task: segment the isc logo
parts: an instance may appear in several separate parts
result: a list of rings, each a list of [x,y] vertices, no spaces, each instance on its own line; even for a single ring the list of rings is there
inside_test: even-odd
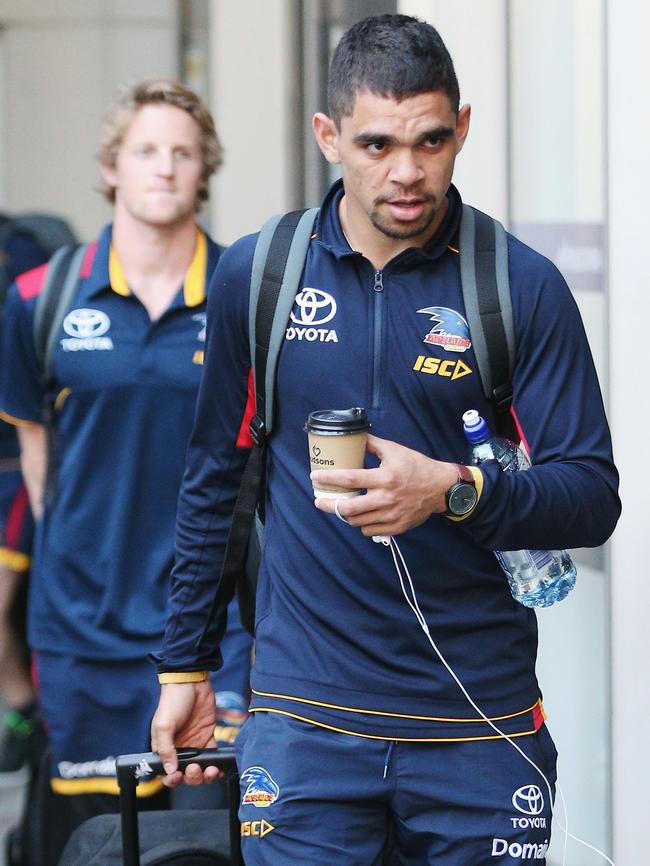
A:
[[[456,360],[448,359],[442,360],[432,356],[419,355],[414,364],[412,369],[415,371],[435,375],[439,375],[454,380],[467,375],[473,372],[461,359]]]
[[[258,837],[262,838],[275,828],[265,820],[246,821],[241,823],[241,837]]]

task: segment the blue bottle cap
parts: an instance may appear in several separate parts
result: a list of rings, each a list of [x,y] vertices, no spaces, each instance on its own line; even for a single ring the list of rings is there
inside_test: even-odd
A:
[[[485,420],[479,414],[475,409],[469,409],[462,415],[464,433],[468,441],[472,444],[478,444],[487,440],[490,438],[490,430]]]

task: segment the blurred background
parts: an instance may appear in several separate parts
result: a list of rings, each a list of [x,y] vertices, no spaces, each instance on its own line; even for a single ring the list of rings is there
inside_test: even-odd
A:
[[[650,270],[645,249],[650,233],[646,202],[650,188],[650,111],[645,95],[650,65],[641,0],[562,0],[140,0],[0,0],[0,209],[12,213],[46,211],[66,218],[83,240],[91,240],[110,214],[98,188],[97,131],[102,112],[118,85],[156,74],[178,77],[201,94],[211,107],[227,154],[224,167],[212,183],[211,199],[201,219],[222,244],[255,230],[270,213],[318,202],[333,177],[311,137],[310,118],[325,107],[327,57],[344,29],[366,15],[392,11],[416,15],[436,25],[454,57],[463,101],[472,103],[472,128],[454,177],[464,199],[501,219],[513,232],[553,260],[563,272],[582,311],[605,395],[622,482],[623,516],[612,542],[604,549],[576,552],[579,585],[564,603],[540,614],[540,676],[550,728],[560,750],[560,779],[568,810],[569,830],[609,853],[618,866],[639,866],[645,861],[649,723],[648,558],[645,545],[649,475],[642,448],[650,414],[645,379],[649,357],[645,334]],[[0,780],[0,826],[10,824],[22,789],[17,778]],[[569,842],[569,866],[588,866],[603,862],[596,854]],[[557,824],[548,864],[560,866],[563,839]]]

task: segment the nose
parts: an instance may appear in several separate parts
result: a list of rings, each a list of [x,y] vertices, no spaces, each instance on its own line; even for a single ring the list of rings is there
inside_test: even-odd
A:
[[[419,164],[413,151],[409,148],[399,148],[394,155],[394,160],[391,167],[390,180],[405,187],[411,186],[422,180],[424,176],[424,172]]]
[[[175,171],[174,155],[171,148],[160,148],[158,153],[157,168],[158,174],[165,177],[170,177],[174,175]]]

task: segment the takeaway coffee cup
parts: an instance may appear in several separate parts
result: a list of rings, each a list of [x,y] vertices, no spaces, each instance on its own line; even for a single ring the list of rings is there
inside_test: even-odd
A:
[[[308,435],[310,470],[332,468],[354,469],[363,467],[367,435],[370,425],[366,410],[356,407],[344,410],[321,410],[310,413],[305,426]],[[313,488],[315,497],[335,498],[356,496],[361,491],[323,484]]]

